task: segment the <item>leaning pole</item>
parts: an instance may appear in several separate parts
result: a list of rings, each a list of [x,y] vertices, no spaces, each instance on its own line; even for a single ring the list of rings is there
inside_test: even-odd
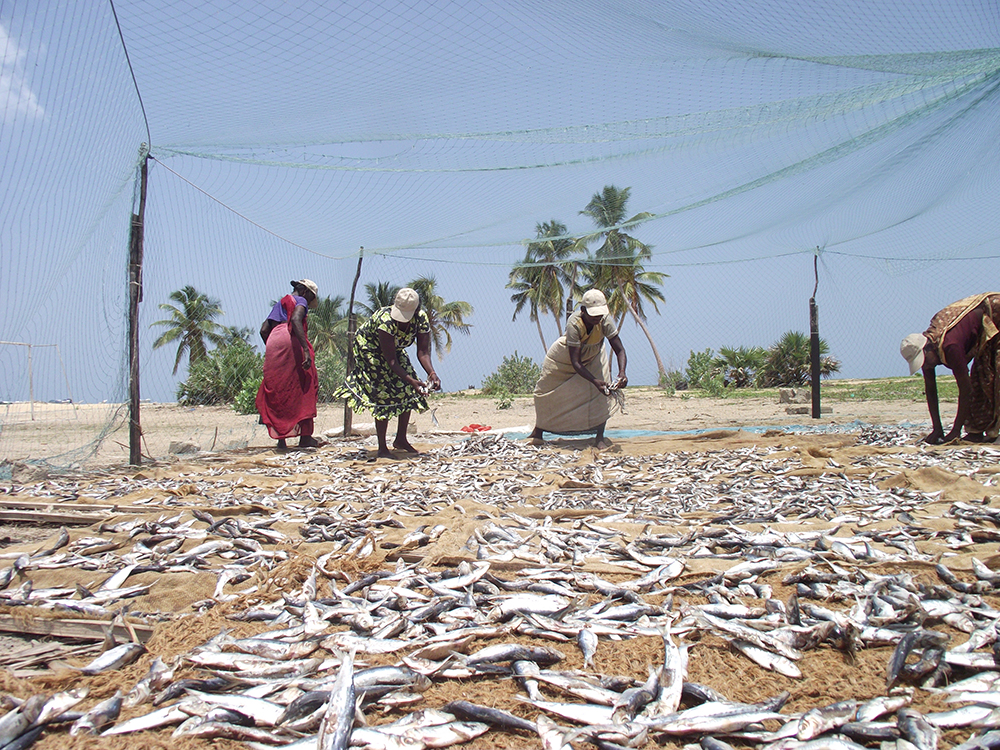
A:
[[[147,143],[142,143],[139,150],[140,157],[139,196],[138,212],[132,214],[129,247],[129,269],[128,274],[129,298],[129,463],[136,466],[141,464],[140,377],[139,352],[139,305],[142,300],[142,274],[144,215],[147,187],[149,149]]]
[[[348,326],[347,349],[345,377],[350,375],[354,368],[353,347],[357,324],[357,320],[354,310],[356,289],[361,275],[364,247],[360,246],[357,269],[351,289],[348,311]],[[345,397],[342,437],[346,438],[350,435],[353,427],[353,413],[349,401]]]

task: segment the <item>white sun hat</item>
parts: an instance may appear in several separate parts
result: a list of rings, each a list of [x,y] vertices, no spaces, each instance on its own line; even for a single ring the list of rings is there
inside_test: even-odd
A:
[[[915,374],[921,369],[924,362],[924,347],[927,342],[927,338],[922,334],[914,333],[905,337],[902,341],[900,347],[900,353],[908,362],[911,376]]]
[[[581,304],[589,315],[596,317],[607,315],[609,311],[605,295],[599,290],[595,289],[591,289],[584,293],[581,300]]]
[[[409,322],[413,317],[420,303],[419,294],[411,288],[404,287],[398,291],[391,309],[391,315],[392,319],[400,322]]]

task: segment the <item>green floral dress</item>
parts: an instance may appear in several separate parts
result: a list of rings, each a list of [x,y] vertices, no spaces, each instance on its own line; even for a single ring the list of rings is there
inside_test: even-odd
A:
[[[418,310],[411,322],[408,330],[402,331],[390,315],[391,307],[387,306],[377,311],[361,325],[356,333],[354,347],[354,368],[342,387],[334,394],[336,398],[345,398],[354,411],[370,411],[376,420],[387,420],[408,411],[425,411],[429,408],[426,399],[415,388],[401,380],[391,369],[383,356],[379,340],[379,331],[385,331],[391,334],[395,341],[397,362],[411,377],[418,377],[405,349],[415,342],[418,333],[430,333],[429,319],[423,310]]]

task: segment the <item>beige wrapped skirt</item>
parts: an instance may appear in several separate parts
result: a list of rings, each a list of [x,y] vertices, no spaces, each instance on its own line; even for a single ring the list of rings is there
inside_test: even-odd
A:
[[[606,422],[611,414],[609,399],[590,382],[579,375],[570,363],[569,352],[564,337],[560,337],[549,349],[544,360],[541,374],[534,391],[535,426],[543,431],[559,434],[582,434],[595,432],[599,426]],[[596,379],[610,382],[610,364],[603,341],[599,346],[581,348],[581,362]],[[589,354],[590,360],[584,359]]]

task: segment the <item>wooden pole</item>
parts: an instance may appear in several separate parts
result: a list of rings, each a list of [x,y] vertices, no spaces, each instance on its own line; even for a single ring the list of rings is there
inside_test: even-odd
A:
[[[129,386],[129,440],[130,464],[137,466],[141,463],[140,375],[139,354],[139,305],[142,299],[143,225],[147,186],[149,152],[147,143],[140,145],[140,191],[138,213],[132,215],[129,249],[129,358],[130,367]]]
[[[819,249],[817,246],[817,253],[814,257],[814,273],[815,281],[813,295],[810,299],[810,349],[811,371],[812,418],[819,419],[821,415],[820,384],[820,356],[818,310],[815,297],[818,286],[818,255]]]
[[[31,421],[34,421],[34,402],[33,379],[32,347],[32,346],[29,342],[27,345],[27,355],[29,382],[29,406],[31,418]]]
[[[348,311],[348,325],[346,375],[349,376],[353,370],[354,362],[353,346],[357,327],[357,321],[354,307],[356,288],[361,275],[364,247],[361,245],[356,273],[351,290]],[[348,437],[351,433],[353,422],[353,412],[347,399],[345,399],[344,406],[343,437]]]

